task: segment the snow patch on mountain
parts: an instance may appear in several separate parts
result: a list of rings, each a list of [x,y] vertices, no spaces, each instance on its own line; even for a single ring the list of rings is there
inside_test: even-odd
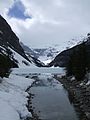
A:
[[[19,68],[30,67],[35,67],[37,66],[33,63],[28,62],[28,61],[19,54],[10,48],[8,48],[12,51],[14,59],[17,61]],[[32,58],[29,60],[33,61]]]

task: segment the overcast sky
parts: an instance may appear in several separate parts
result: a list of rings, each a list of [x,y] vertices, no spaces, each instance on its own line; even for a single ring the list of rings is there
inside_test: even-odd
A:
[[[87,33],[90,32],[90,0],[0,0],[0,13],[8,22],[11,26],[14,32],[18,35],[19,39],[27,45],[33,48],[34,47],[41,47],[50,46],[58,44],[62,46],[67,43],[67,41],[71,40],[74,38],[78,38],[81,36],[86,36]]]

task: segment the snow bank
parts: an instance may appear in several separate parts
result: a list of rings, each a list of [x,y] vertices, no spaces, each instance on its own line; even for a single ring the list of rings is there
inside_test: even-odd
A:
[[[0,109],[1,107],[0,114],[0,120],[19,120],[19,116],[17,112],[13,109],[13,107],[8,104],[8,103],[4,101],[0,98]],[[4,108],[4,106],[5,106],[5,107]]]
[[[9,47],[8,48],[12,51],[14,59],[18,61],[18,66],[23,68],[26,67],[30,67],[31,64],[24,58],[19,54]],[[27,63],[29,65],[26,66],[23,62],[23,61]]]
[[[34,80],[26,78],[19,76],[13,75],[11,74],[9,78],[5,78],[1,80],[0,87],[0,109],[1,107],[0,114],[0,120],[20,120],[20,118],[24,119],[29,116],[30,117],[31,117],[31,113],[28,111],[26,106],[27,102],[28,98],[27,100],[28,93],[24,91],[30,86],[31,86],[31,85]]]

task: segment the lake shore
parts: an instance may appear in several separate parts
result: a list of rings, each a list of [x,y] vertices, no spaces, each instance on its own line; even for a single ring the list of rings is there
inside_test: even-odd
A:
[[[68,93],[66,93],[64,88],[60,82],[57,81],[59,80],[54,79],[54,73],[53,75],[47,74],[36,74],[38,75],[34,74],[36,75],[30,75],[25,77],[29,77],[31,80],[31,77],[34,78],[35,81],[30,88],[29,90],[28,88],[28,92],[30,96],[28,102],[28,106],[27,106],[29,111],[32,113],[32,119],[28,119],[31,120],[40,120],[42,119],[53,120],[57,119],[58,120],[60,119],[65,120],[67,116],[67,120],[73,120],[71,119],[78,120],[78,114],[77,116],[74,110],[74,108],[69,101],[67,94]]]
[[[80,116],[79,114],[81,120],[90,120],[90,85],[86,83],[84,82],[86,81],[76,81],[75,79],[73,80],[70,79],[72,78],[62,77],[62,80],[60,77],[56,76],[54,77],[63,84],[64,88],[68,91],[68,95],[72,104],[73,104],[76,110],[76,112],[79,111],[80,112]]]

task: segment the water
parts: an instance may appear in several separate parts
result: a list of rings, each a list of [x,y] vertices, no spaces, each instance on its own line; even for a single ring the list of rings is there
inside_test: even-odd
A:
[[[34,83],[32,89],[31,87],[30,92],[34,94],[35,95],[33,99],[32,100],[32,105],[34,109],[34,111],[37,115],[38,113],[39,118],[43,120],[78,120],[78,118],[72,105],[71,105],[67,96],[67,92],[64,89],[62,85],[58,81],[53,78],[53,74],[52,76],[45,74],[41,75],[38,75],[36,79],[36,83]]]
[[[32,79],[32,78],[35,79],[35,82],[29,91],[30,93],[34,94],[34,96],[32,100],[32,107],[34,111],[34,113],[38,115],[40,119],[45,120],[79,120],[78,116],[77,115],[73,105],[72,104],[71,105],[69,100],[67,91],[63,88],[63,85],[54,78],[54,75],[59,74],[61,75],[66,73],[60,68],[48,68],[27,68],[29,69],[23,68],[25,69],[14,69],[14,72],[12,73],[19,75],[27,76]]]

